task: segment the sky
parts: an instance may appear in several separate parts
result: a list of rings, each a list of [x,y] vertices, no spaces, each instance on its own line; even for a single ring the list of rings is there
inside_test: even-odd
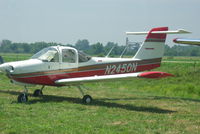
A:
[[[38,42],[42,41],[49,42],[53,42],[65,44],[75,44],[78,39],[88,39],[91,44],[99,42],[103,43],[104,45],[109,41],[117,43],[121,45],[125,45],[126,31],[147,31],[154,27],[168,26],[170,30],[183,29],[189,30],[193,34],[181,35],[169,35],[166,44],[173,45],[172,39],[178,37],[184,37],[200,39],[200,32],[199,28],[200,22],[200,18],[198,14],[200,13],[200,0],[0,0],[0,40],[7,39],[13,42]],[[143,41],[146,36],[140,36],[129,36],[131,41]]]

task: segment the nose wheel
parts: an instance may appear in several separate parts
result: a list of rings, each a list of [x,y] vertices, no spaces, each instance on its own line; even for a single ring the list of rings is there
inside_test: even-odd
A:
[[[18,98],[18,102],[20,103],[24,103],[28,101],[28,95],[25,93],[23,93],[19,95]]]
[[[18,100],[19,103],[24,103],[28,101],[28,90],[26,86],[24,86],[24,92],[19,95],[17,100]]]
[[[19,95],[17,99],[18,102],[20,103],[24,103],[28,101],[28,90],[26,86],[24,86],[24,92]],[[35,90],[33,94],[34,97],[42,96],[43,94],[42,90],[44,89],[44,86],[41,87],[43,88]]]

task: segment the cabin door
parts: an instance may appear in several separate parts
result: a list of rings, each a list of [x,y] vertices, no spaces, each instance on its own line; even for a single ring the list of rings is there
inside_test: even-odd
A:
[[[66,69],[66,70],[68,69],[72,69],[72,71],[76,71],[78,66],[78,56],[77,51],[74,50],[76,49],[64,48],[61,50],[61,59],[60,68],[61,70]]]

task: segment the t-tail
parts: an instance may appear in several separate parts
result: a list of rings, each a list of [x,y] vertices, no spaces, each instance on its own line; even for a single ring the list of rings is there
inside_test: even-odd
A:
[[[168,32],[168,27],[157,27],[159,28],[154,28],[152,29],[148,32],[126,32],[127,35],[147,35],[146,39],[145,40],[141,46],[138,51],[133,58],[142,60],[155,59],[162,59],[164,52],[164,47],[167,35],[168,34],[186,34],[190,33],[189,31],[182,29],[175,30],[169,31]]]
[[[168,27],[160,27],[158,28],[154,28],[151,30],[149,32],[145,40],[138,51],[133,58],[136,59],[144,60],[149,59],[160,59],[160,62],[162,58],[164,53],[164,47],[167,35],[168,34],[163,32],[168,31]],[[162,32],[160,33],[154,33],[156,32]]]

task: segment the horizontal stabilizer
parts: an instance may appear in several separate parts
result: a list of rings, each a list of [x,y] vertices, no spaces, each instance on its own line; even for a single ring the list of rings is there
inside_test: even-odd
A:
[[[188,31],[183,29],[177,29],[179,30],[171,31],[154,31],[150,33],[157,34],[185,34],[192,33]],[[126,32],[127,35],[145,35],[149,33],[149,31],[146,31],[142,32]]]
[[[173,40],[175,43],[183,44],[196,45],[200,45],[200,39],[187,39],[181,38],[177,38]]]
[[[174,76],[168,73],[162,72],[158,72],[154,71],[152,72],[141,72],[135,73],[119,74],[111,75],[95,76],[86,77],[72,78],[62,79],[55,81],[56,84],[61,85],[71,85],[87,83],[92,82],[109,81],[120,79],[125,79],[123,80],[130,79],[135,78],[135,77],[152,78],[161,78],[170,76]]]

